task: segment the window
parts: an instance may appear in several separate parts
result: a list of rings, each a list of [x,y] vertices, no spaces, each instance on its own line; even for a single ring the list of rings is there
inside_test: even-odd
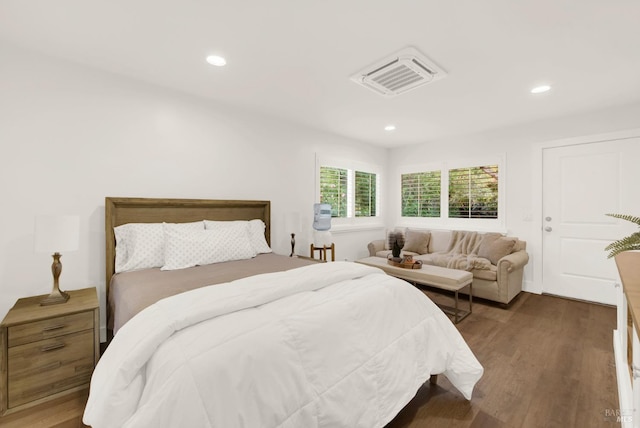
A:
[[[441,171],[431,171],[416,173],[402,174],[401,178],[402,196],[402,216],[407,217],[440,217],[441,181]]]
[[[453,169],[449,170],[449,193],[448,198],[449,202],[448,210],[449,218],[463,218],[494,219],[498,219],[498,165],[491,165],[489,166],[482,166]]]
[[[347,217],[347,190],[348,180],[347,176],[348,170],[329,167],[320,167],[320,202],[330,204],[332,208],[332,217]]]
[[[332,218],[351,218],[374,217],[378,216],[379,184],[379,175],[373,172],[330,166],[320,166],[320,202],[331,204],[332,208]]]
[[[355,217],[376,217],[376,198],[377,194],[376,175],[377,174],[358,171],[355,171]]]
[[[504,156],[496,155],[474,160],[459,160],[412,167],[400,171],[401,215],[408,222],[458,228],[470,226],[495,230],[504,226],[504,178],[498,174],[504,172]]]

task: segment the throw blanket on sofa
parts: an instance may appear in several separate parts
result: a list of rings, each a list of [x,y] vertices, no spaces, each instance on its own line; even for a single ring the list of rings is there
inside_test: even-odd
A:
[[[346,262],[312,265],[288,271],[254,276],[225,284],[201,288],[164,299],[142,311],[121,328],[100,360],[92,377],[90,393],[83,421],[94,427],[383,427],[401,410],[430,375],[443,373],[468,400],[483,369],[452,323],[424,294],[404,281],[386,275],[378,269]]]
[[[440,253],[434,253],[422,261],[425,263],[447,268],[465,270],[469,271],[476,269],[486,270],[491,268],[491,262],[485,258],[478,257],[478,250],[484,235],[471,231],[452,231],[452,236],[447,250]]]

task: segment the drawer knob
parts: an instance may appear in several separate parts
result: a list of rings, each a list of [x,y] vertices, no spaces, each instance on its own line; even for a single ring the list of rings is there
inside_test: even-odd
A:
[[[55,325],[44,327],[42,331],[45,332],[61,329],[65,327],[65,325],[63,324],[58,324],[56,325]]]
[[[41,351],[44,352],[52,351],[58,349],[65,347],[65,344],[60,342],[49,345],[48,345],[41,347]]]

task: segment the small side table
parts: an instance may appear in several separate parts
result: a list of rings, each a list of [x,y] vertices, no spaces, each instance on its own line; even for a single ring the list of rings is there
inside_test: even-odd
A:
[[[333,243],[329,246],[316,247],[313,243],[310,246],[310,257],[315,259],[315,252],[318,251],[319,253],[319,258],[324,261],[327,261],[327,251],[331,251],[331,261],[335,261],[335,244]]]
[[[19,299],[9,311],[0,326],[0,416],[27,408],[78,390],[88,388],[93,370],[99,358],[99,307],[96,288],[88,288],[80,290],[67,290],[70,297],[68,303],[46,306],[40,306],[39,302],[45,295]]]

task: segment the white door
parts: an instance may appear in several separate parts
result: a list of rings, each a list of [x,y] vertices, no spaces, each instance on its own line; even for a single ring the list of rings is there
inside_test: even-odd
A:
[[[638,230],[632,223],[605,216],[606,213],[618,213],[640,216],[640,137],[618,140],[544,149],[543,154],[543,292],[556,295],[614,305],[616,304],[615,283],[619,281],[614,259],[608,259],[604,248],[611,242]]]

